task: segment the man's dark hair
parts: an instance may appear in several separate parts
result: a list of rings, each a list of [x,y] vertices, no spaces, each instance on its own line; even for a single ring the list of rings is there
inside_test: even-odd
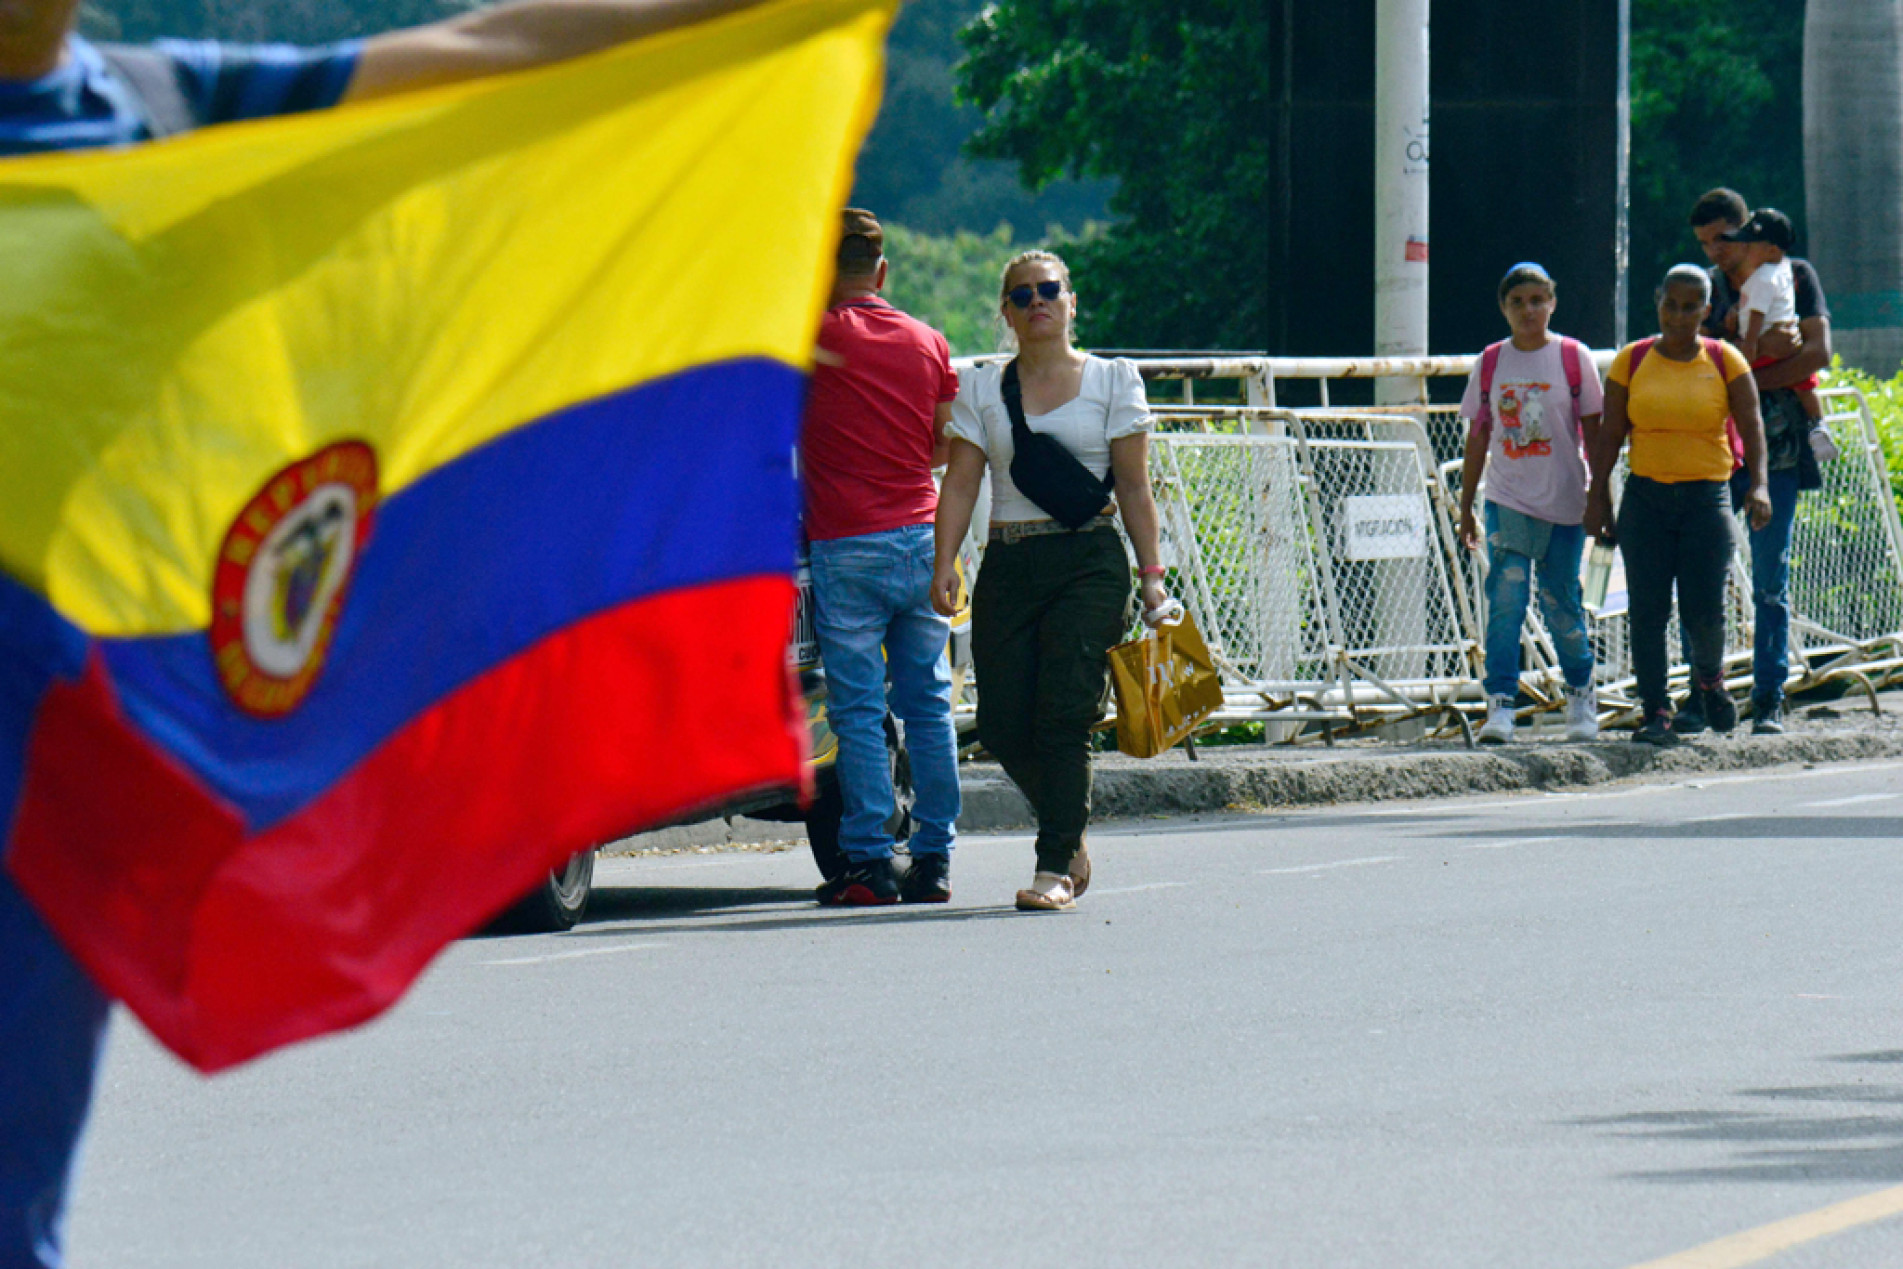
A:
[[[842,276],[859,277],[872,275],[883,257],[883,230],[873,213],[859,208],[845,208],[842,213],[842,235],[836,257],[837,270]]]
[[[1742,225],[1749,218],[1749,208],[1743,197],[1737,191],[1724,187],[1718,187],[1707,192],[1696,201],[1690,216],[1690,226],[1697,228],[1716,222],[1722,222],[1734,227]]]

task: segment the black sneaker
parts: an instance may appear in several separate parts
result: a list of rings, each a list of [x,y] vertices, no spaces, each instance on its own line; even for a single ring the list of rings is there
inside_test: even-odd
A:
[[[936,852],[913,855],[911,866],[900,885],[900,896],[904,903],[948,903],[951,896],[949,877],[950,859],[948,853]]]
[[[1677,736],[1684,737],[1700,734],[1706,730],[1709,725],[1706,717],[1702,691],[1695,687],[1689,691],[1685,700],[1670,720],[1670,728]]]
[[[840,876],[819,887],[816,896],[821,906],[884,906],[899,903],[899,892],[891,861],[887,858],[866,863],[850,865]]]
[[[1673,717],[1669,709],[1659,709],[1649,714],[1633,734],[1633,741],[1663,748],[1681,744],[1681,735],[1675,730]]]
[[[1714,731],[1720,734],[1729,734],[1735,727],[1738,720],[1737,706],[1723,686],[1701,688],[1698,693],[1703,699],[1703,708],[1706,720]]]
[[[1771,702],[1754,705],[1754,718],[1751,732],[1755,735],[1777,735],[1784,734],[1785,730],[1782,719],[1782,702]]]

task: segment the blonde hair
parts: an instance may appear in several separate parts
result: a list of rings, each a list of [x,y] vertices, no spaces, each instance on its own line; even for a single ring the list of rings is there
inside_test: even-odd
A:
[[[1020,253],[1007,262],[1001,274],[999,297],[1002,301],[1011,289],[1010,280],[1012,273],[1021,266],[1033,263],[1051,263],[1059,271],[1067,291],[1071,289],[1071,281],[1067,264],[1058,254],[1047,250],[1031,249]]]
[[[1032,249],[1021,252],[1006,263],[1001,274],[999,295],[1000,307],[992,318],[998,334],[998,348],[1000,352],[1017,352],[1016,336],[1003,314],[1002,307],[1010,293],[1012,274],[1022,266],[1035,263],[1048,263],[1054,266],[1061,276],[1066,291],[1075,294],[1066,262],[1056,253],[1041,249]],[[1074,329],[1066,333],[1074,335]]]

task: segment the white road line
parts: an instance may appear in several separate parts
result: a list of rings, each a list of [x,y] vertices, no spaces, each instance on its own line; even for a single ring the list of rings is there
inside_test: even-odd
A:
[[[1710,778],[1684,782],[1682,786],[1697,789],[1744,783],[1759,783],[1778,780],[1812,779],[1898,770],[1903,770],[1903,762],[1865,765],[1847,764],[1793,771]]]
[[[1742,812],[1738,813],[1722,813],[1688,818],[1678,822],[1684,824],[1694,824],[1711,823],[1744,819],[1764,818],[1760,816]]]
[[[1310,873],[1336,869],[1380,864],[1397,861],[1402,857],[1390,856],[1382,856],[1346,860],[1303,866],[1261,870],[1258,875],[1281,875]]]
[[[1874,802],[1894,800],[1903,795],[1892,793],[1880,793],[1859,795],[1800,804],[1803,809],[1840,807]]]
[[[633,863],[638,863],[652,871],[660,871],[735,866],[758,860],[792,852],[793,848],[789,847],[781,850],[771,851],[760,851],[754,850],[723,853],[717,857],[683,861],[649,862],[638,856],[619,857]]]
[[[597,948],[591,948],[534,956],[500,959],[481,962],[484,966],[513,966],[539,964],[587,957],[661,948],[667,946],[662,943],[634,943]]]
[[[1736,784],[1851,776],[1903,769],[1903,763],[1847,764],[1800,770],[1705,778],[1685,781],[1653,783],[1627,787],[1564,793],[1530,793],[1513,799],[1479,803],[1467,803],[1458,799],[1442,800],[1412,806],[1365,810],[1351,806],[1339,808],[1337,813],[1375,817],[1445,814],[1451,812],[1527,809],[1565,801],[1606,799],[1667,793],[1685,789],[1700,790]]]
[[[1507,801],[1469,804],[1462,802],[1436,802],[1430,805],[1395,808],[1361,812],[1370,816],[1401,816],[1443,813],[1455,809],[1464,812],[1503,809],[1523,809],[1536,805],[1543,805],[1558,801],[1576,800],[1589,795],[1583,794],[1554,794],[1546,795],[1530,794],[1524,797]],[[1354,808],[1344,808],[1351,812]]]
[[[1134,893],[1172,888],[1187,887],[1194,883],[1176,881],[1124,887],[1098,889],[1094,887],[1089,893],[1093,895],[1110,895]]]
[[[1557,836],[1539,836],[1495,842],[1480,842],[1463,844],[1463,849],[1478,850],[1486,850],[1503,849],[1525,845],[1562,840]]]

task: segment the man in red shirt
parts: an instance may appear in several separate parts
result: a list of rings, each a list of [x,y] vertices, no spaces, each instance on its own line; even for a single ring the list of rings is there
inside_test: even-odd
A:
[[[959,385],[944,336],[879,298],[887,273],[881,226],[869,211],[845,209],[834,286],[821,327],[800,445],[817,635],[826,678],[843,808],[839,843],[846,870],[818,892],[829,907],[948,901],[950,854],[960,802],[947,649],[950,625],[932,609],[933,523],[938,497],[931,469],[943,460],[944,432]],[[915,797],[911,868],[901,883],[893,867],[894,841],[888,827],[896,806],[884,733],[890,676],[890,709],[903,725]]]

